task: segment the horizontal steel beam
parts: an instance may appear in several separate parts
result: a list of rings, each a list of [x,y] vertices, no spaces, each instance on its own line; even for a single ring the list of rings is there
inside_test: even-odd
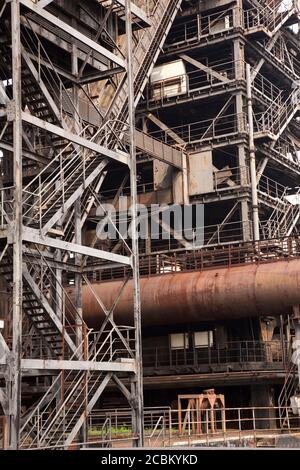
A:
[[[47,236],[43,237],[40,234],[39,230],[32,229],[24,226],[23,229],[23,240],[31,243],[35,243],[41,245],[55,248],[61,250],[84,255],[89,257],[96,258],[113,262],[131,266],[132,262],[131,257],[129,257],[112,253],[82,245],[77,244],[63,241],[64,240],[55,239]]]
[[[55,45],[59,45],[59,48],[71,54],[73,46],[61,37],[54,31],[49,29],[49,30],[42,28],[38,24],[34,22],[32,18],[25,19],[24,17],[21,17],[21,24],[28,28],[28,22],[33,32],[44,38]],[[82,46],[82,50],[78,49],[77,53],[80,60],[84,61],[87,59],[87,64],[92,65],[90,66],[102,73],[105,73],[109,70],[105,64],[99,60],[93,55],[90,57],[87,58],[88,50],[90,49],[86,46],[84,49]],[[124,70],[123,67],[116,67],[116,72],[113,73],[119,73]],[[59,69],[55,70],[61,75],[66,76],[65,72]],[[41,64],[45,65],[42,60],[41,59]],[[52,68],[55,68],[52,63]],[[37,58],[33,60],[38,60]]]
[[[39,0],[37,4],[40,8],[44,8],[49,5],[49,4],[53,2],[53,0]]]
[[[89,47],[91,50],[96,52],[105,57],[109,60],[125,69],[126,65],[125,61],[109,51],[102,46],[97,43],[83,34],[79,31],[58,18],[39,6],[38,4],[34,3],[30,0],[20,0],[21,4],[38,15],[42,18],[71,36],[76,42],[76,43],[80,49],[80,43],[81,43]]]
[[[131,359],[124,359],[117,362],[106,362],[86,361],[82,360],[74,361],[68,360],[34,359],[22,359],[21,366],[22,370],[54,370],[58,371],[63,370],[84,370],[89,371],[122,372],[135,372],[136,368],[135,361]]]
[[[87,139],[79,136],[62,128],[50,123],[43,120],[26,112],[22,112],[22,120],[34,126],[38,127],[65,139],[76,144],[109,158],[117,161],[124,164],[129,165],[129,158],[127,154],[119,150],[114,151]]]
[[[49,160],[46,158],[40,155],[34,153],[30,151],[23,148],[22,151],[23,157],[37,162],[41,164],[42,165],[47,165],[49,164]],[[13,153],[13,146],[10,144],[0,141],[0,148],[1,148],[8,151]]]

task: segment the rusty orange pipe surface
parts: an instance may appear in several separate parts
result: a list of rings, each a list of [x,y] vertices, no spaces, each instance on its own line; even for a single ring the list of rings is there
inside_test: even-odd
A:
[[[213,320],[235,319],[245,317],[265,315],[278,315],[291,312],[292,306],[300,304],[300,258],[288,261],[279,261],[262,264],[253,264],[192,272],[165,274],[141,278],[142,318],[143,326],[172,324]],[[87,285],[83,287],[83,311],[85,320],[89,326],[96,328],[100,326],[103,314],[97,301]],[[132,317],[132,281],[128,281],[115,311],[115,318],[119,323],[127,325]],[[123,282],[118,280],[92,284],[93,288],[107,307],[111,307]],[[73,289],[69,288],[69,294],[74,294]]]

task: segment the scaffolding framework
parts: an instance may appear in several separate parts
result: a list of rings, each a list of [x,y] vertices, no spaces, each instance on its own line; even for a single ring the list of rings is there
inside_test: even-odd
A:
[[[0,332],[0,401],[4,415],[4,446],[11,449],[68,448],[75,443],[84,447],[88,440],[86,420],[101,399],[103,392],[113,385],[123,394],[130,408],[133,446],[143,446],[143,381],[140,277],[207,266],[206,261],[220,263],[217,246],[229,253],[222,265],[240,263],[242,259],[252,263],[298,255],[300,150],[300,68],[299,1],[259,0],[210,1],[164,0],[59,0],[0,0],[0,281],[3,328]],[[192,241],[177,238],[174,225],[157,224],[171,236],[167,241],[150,236],[141,242],[137,235],[139,203],[147,205],[155,204],[205,206],[203,248]],[[290,397],[298,387],[296,365],[288,366],[278,406],[286,411]],[[114,313],[130,280],[133,284],[133,307],[130,321],[118,322]],[[84,304],[90,295],[105,315],[94,332],[84,320]],[[109,279],[122,279],[117,295],[111,297],[110,305],[104,304],[93,283]],[[117,210],[117,219],[130,208],[131,240],[124,238],[106,203]],[[163,67],[179,61],[185,72],[155,81],[152,74],[155,66]],[[105,229],[108,220],[117,230],[116,240],[102,240],[96,235]],[[27,400],[28,388],[37,383],[37,401]],[[299,333],[297,305],[294,309],[296,337]]]
[[[132,53],[133,34],[147,37],[146,48],[151,46],[147,31],[151,26],[148,13],[129,1],[86,2],[14,0],[0,4],[1,142],[1,260],[0,269],[3,288],[12,302],[5,302],[4,329],[1,334],[1,404],[6,417],[6,447],[11,449],[58,448],[66,449],[74,442],[87,443],[86,419],[109,383],[114,382],[123,394],[131,408],[134,434],[133,445],[140,446],[143,442],[143,408],[138,247],[136,236],[136,185],[134,73],[138,72],[136,58]],[[129,170],[130,196],[133,207],[131,215],[132,241],[130,246],[126,243],[127,255],[118,255],[108,249],[85,245],[82,237],[91,208],[100,206],[99,189],[114,165]],[[84,272],[84,267],[94,263],[128,267],[135,281],[132,320],[128,326],[114,322],[114,311],[127,279],[111,305],[104,305],[93,289]],[[82,285],[88,286],[90,295],[95,296],[105,315],[105,319],[95,333],[84,322],[82,308]],[[92,102],[89,86],[100,78],[107,83],[116,80],[118,86],[109,90],[110,105],[105,114]],[[24,402],[23,383],[45,376],[48,383],[47,392],[28,408]],[[81,113],[84,106],[93,111],[99,122],[91,122]],[[66,280],[77,288],[75,297],[71,299],[65,290]],[[118,27],[127,40],[119,48]],[[169,2],[165,2],[159,13],[163,19]],[[148,70],[144,67],[138,79],[147,75]],[[124,384],[124,378],[129,380],[129,386]]]

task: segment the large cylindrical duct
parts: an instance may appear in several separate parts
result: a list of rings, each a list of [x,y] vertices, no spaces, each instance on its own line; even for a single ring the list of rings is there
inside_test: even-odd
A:
[[[234,319],[246,317],[265,315],[278,315],[291,312],[292,306],[300,304],[300,259],[285,261],[279,261],[261,264],[254,264],[192,272],[177,272],[173,274],[164,274],[141,278],[142,314],[143,326],[173,324],[214,320]],[[104,316],[98,302],[87,285],[83,287],[83,307],[84,317],[88,325],[95,328],[99,327]],[[115,319],[120,323],[125,325],[129,323],[132,318],[132,282],[128,281],[115,310]],[[93,284],[93,288],[107,307],[111,307],[118,294],[122,281],[110,281]],[[69,288],[69,293],[73,295],[73,289]]]

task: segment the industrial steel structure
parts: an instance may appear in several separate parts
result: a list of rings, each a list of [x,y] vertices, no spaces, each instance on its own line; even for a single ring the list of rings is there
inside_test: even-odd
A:
[[[3,448],[20,449],[87,447],[95,427],[102,445],[112,441],[112,422],[126,422],[129,445],[175,445],[194,434],[218,435],[243,430],[243,410],[250,410],[254,429],[299,431],[300,293],[300,183],[300,0],[0,0],[0,436]],[[185,236],[179,236],[178,209],[193,209]],[[148,228],[146,237],[138,237],[140,225]],[[190,400],[185,411],[177,397]],[[113,227],[115,237],[105,236],[108,226]],[[210,398],[220,397],[209,409]]]

